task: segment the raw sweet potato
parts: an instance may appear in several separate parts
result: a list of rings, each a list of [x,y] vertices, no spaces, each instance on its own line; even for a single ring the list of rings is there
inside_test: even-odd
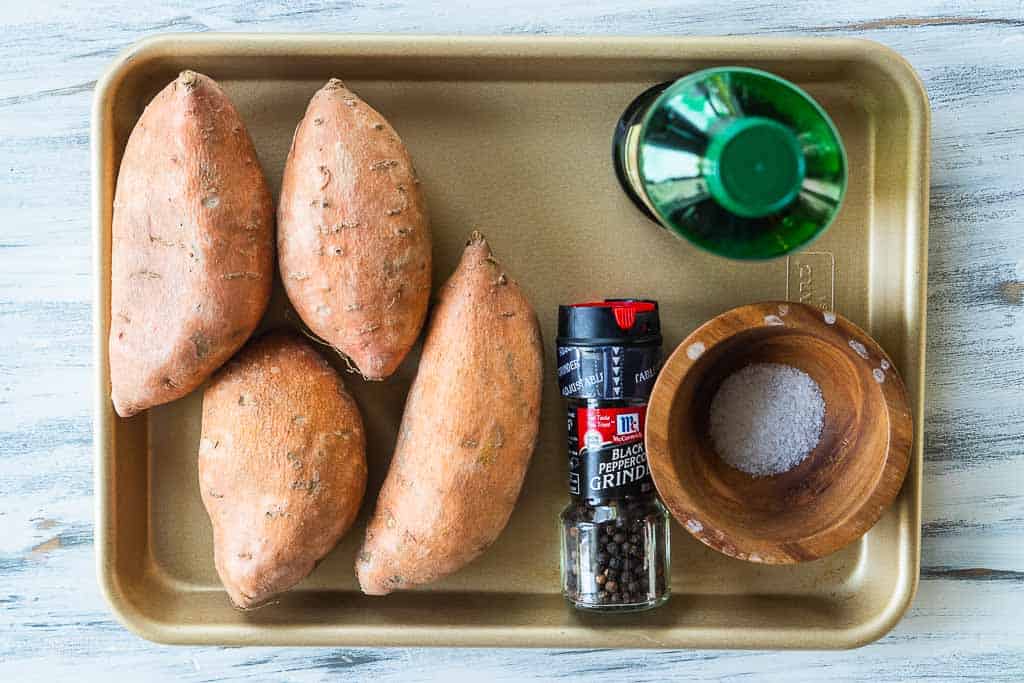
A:
[[[543,349],[536,315],[518,286],[505,275],[482,236],[474,232],[454,274],[440,292],[440,299],[431,319],[419,367],[407,399],[395,452],[355,566],[362,591],[375,596],[433,581],[456,571],[482,553],[503,531],[517,499],[538,434],[542,385]]]
[[[340,80],[332,79],[314,95],[296,130],[286,163],[278,211],[278,241],[280,272],[288,295],[298,314],[312,332],[347,356],[366,379],[379,380],[392,375],[416,340],[425,319],[431,284],[431,238],[426,207],[410,157],[395,131],[382,116],[345,87]]]
[[[112,399],[117,413],[126,418],[150,407],[180,398],[199,386],[240,347],[252,333],[268,305],[273,275],[273,203],[251,140],[233,104],[211,78],[186,70],[150,102],[130,135],[120,167],[113,206],[111,320],[109,344]]]
[[[352,525],[364,494],[367,472],[364,429],[357,406],[344,387],[341,377],[315,349],[293,333],[273,333],[251,343],[215,375],[204,395],[198,468],[202,499],[213,525],[216,569],[234,605],[244,608],[257,606],[305,578]]]

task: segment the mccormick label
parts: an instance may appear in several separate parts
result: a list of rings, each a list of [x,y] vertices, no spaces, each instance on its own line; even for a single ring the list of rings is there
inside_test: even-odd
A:
[[[569,477],[570,493],[575,496],[598,501],[653,493],[654,487],[649,471],[643,437],[646,418],[646,405],[624,407],[592,408],[570,406],[568,413]]]

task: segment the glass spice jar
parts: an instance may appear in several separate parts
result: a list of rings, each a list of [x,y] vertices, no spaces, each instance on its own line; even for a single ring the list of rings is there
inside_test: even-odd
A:
[[[647,465],[643,436],[647,401],[661,362],[661,339],[657,303],[645,300],[610,300],[560,307],[557,347],[559,383],[567,408],[570,503],[560,515],[562,583],[564,597],[577,609],[603,611],[636,611],[663,605],[669,595],[669,525],[667,512],[658,499]]]

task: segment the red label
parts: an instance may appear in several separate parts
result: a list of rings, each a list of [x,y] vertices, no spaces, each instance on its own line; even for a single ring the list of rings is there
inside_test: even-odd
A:
[[[593,449],[605,445],[630,443],[643,438],[646,414],[646,405],[622,408],[578,408],[577,413],[577,435],[581,446]]]

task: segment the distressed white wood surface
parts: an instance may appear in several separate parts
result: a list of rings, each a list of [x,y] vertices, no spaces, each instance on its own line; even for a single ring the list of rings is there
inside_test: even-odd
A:
[[[1024,233],[1024,10],[1021,2],[830,2],[820,1],[741,2],[593,0],[451,3],[404,0],[352,2],[245,2],[234,6],[213,0],[58,2],[39,0],[0,5],[0,472],[0,680],[110,680],[115,674],[135,680],[317,680],[342,677],[383,680],[665,680],[671,678],[837,681],[933,679],[1024,680]],[[91,90],[104,65],[131,42],[155,32],[208,30],[381,32],[850,35],[876,39],[904,53],[927,85],[934,113],[923,566],[920,593],[906,618],[888,637],[859,651],[836,653],[537,651],[511,650],[383,650],[170,648],[142,642],[115,622],[99,594],[93,567],[90,400],[89,113]]]

